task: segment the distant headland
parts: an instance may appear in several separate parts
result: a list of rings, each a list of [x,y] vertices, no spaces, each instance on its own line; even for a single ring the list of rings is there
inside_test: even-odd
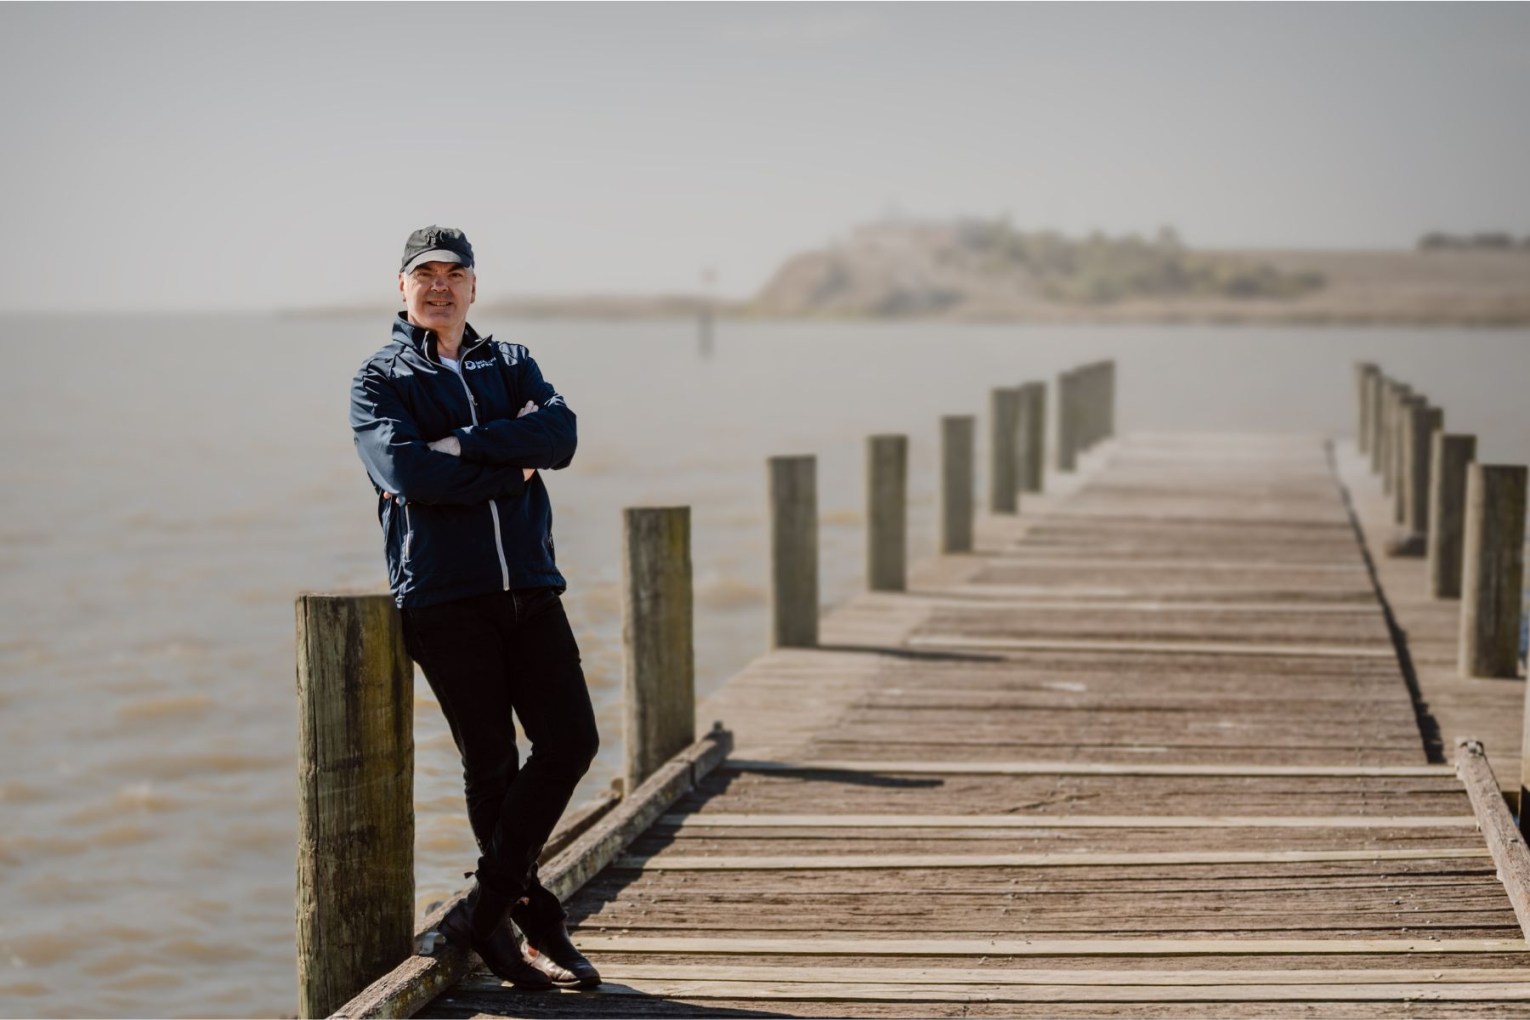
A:
[[[759,319],[930,320],[1035,323],[1199,323],[1317,325],[1436,325],[1505,326],[1530,324],[1530,237],[1519,243],[1508,234],[1425,234],[1415,250],[1206,250],[1190,248],[1169,228],[1152,237],[1092,235],[1074,239],[1052,231],[1018,231],[1006,220],[969,219],[947,222],[897,220],[860,226],[832,244],[790,257],[752,299],[716,301],[697,294],[521,297],[480,301],[481,313],[524,318],[673,319],[705,315]],[[331,315],[361,312],[360,308],[323,310]]]

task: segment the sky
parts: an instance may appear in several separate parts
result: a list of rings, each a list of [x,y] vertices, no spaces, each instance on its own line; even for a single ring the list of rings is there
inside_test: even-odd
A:
[[[1008,215],[1018,228],[1149,233],[1170,224],[1194,247],[1408,248],[1426,230],[1530,232],[1530,4],[1358,5],[400,4],[0,4],[0,140],[1,311],[242,310],[395,303],[397,263],[408,231],[431,222],[462,227],[477,248],[481,295],[694,292],[710,268],[723,295],[752,295],[786,258],[889,215],[934,219]]]

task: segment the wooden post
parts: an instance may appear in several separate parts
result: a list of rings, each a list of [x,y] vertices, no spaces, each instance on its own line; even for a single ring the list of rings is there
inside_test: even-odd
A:
[[[974,502],[974,449],[975,419],[971,416],[946,416],[941,418],[942,482],[941,521],[941,552],[946,553],[967,552],[973,549]]]
[[[1018,512],[1017,452],[1019,395],[1017,390],[1010,388],[994,388],[990,396],[991,424],[990,457],[990,510],[994,513],[1014,514]]]
[[[633,791],[671,757],[695,741],[692,567],[690,552],[690,507],[626,508],[623,513],[623,585],[625,791]]]
[[[413,665],[404,647],[398,611],[388,594],[348,595],[304,594],[295,600],[298,705],[299,817],[296,909],[299,1017],[325,1017],[412,954],[414,946]]]
[[[1103,363],[1103,377],[1102,438],[1114,438],[1116,434],[1115,422],[1116,414],[1116,363],[1113,358]]]
[[[816,458],[812,456],[779,456],[768,459],[768,480],[771,521],[772,604],[771,647],[815,647],[818,642],[819,601],[818,586],[818,534],[816,484]]]
[[[1370,441],[1370,416],[1369,411],[1370,379],[1379,370],[1373,362],[1356,362],[1354,366],[1356,387],[1357,413],[1356,446],[1360,453],[1368,453]]]
[[[1428,518],[1427,564],[1430,592],[1435,599],[1455,599],[1461,596],[1465,496],[1467,468],[1475,458],[1476,438],[1471,435],[1451,435],[1436,431],[1431,439],[1430,506]]]
[[[1394,523],[1401,525],[1406,521],[1409,496],[1409,480],[1408,475],[1413,444],[1414,412],[1427,406],[1422,396],[1410,395],[1399,399],[1395,415],[1393,443],[1394,459],[1392,498]]]
[[[1379,370],[1369,375],[1367,408],[1369,420],[1367,449],[1372,473],[1378,472],[1383,414],[1383,402],[1387,384],[1385,377]]]
[[[868,588],[873,591],[901,591],[906,589],[906,574],[907,437],[903,435],[874,435],[869,438],[867,448],[868,477],[867,484]]]
[[[1390,406],[1394,395],[1395,381],[1383,375],[1380,380],[1377,398],[1376,424],[1371,451],[1372,471],[1381,477],[1385,492],[1386,453],[1388,442],[1390,419]]]
[[[1095,445],[1099,437],[1101,395],[1101,364],[1093,363],[1083,367],[1080,371],[1080,397],[1079,406],[1081,423],[1078,438],[1078,449],[1086,452]]]
[[[1523,545],[1525,538],[1526,467],[1520,466],[1490,466],[1474,463],[1468,469],[1463,565],[1460,653],[1460,672],[1466,676],[1512,678],[1517,676],[1523,577]]]
[[[1430,459],[1433,435],[1443,428],[1443,410],[1424,404],[1412,405],[1407,431],[1408,443],[1405,477],[1405,527],[1410,535],[1422,536],[1427,534],[1430,491]]]
[[[1022,492],[1039,493],[1043,491],[1044,483],[1046,440],[1046,383],[1033,380],[1020,386],[1019,409],[1020,428],[1019,435],[1019,487]]]
[[[1077,415],[1077,379],[1076,370],[1062,372],[1058,377],[1056,387],[1058,397],[1057,418],[1057,471],[1070,473],[1076,469]]]

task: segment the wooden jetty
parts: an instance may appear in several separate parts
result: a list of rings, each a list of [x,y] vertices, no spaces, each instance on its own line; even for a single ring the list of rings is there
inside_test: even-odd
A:
[[[970,546],[897,573],[873,563],[874,588],[822,617],[815,641],[779,642],[701,706],[697,717],[727,724],[680,752],[568,845],[544,870],[606,982],[593,992],[519,993],[437,945],[372,984],[335,1015],[459,1017],[900,1016],[1449,1017],[1530,1015],[1530,858],[1479,744],[1443,747],[1420,730],[1427,694],[1398,654],[1396,613],[1377,584],[1375,534],[1353,510],[1380,488],[1357,457],[1318,436],[1140,435],[1113,439],[1110,415],[1069,406],[1069,393],[1114,394],[1114,371],[1076,374],[1061,391],[1067,471],[976,522]],[[1518,787],[1519,749],[1487,745]],[[873,442],[870,463],[893,456]]]

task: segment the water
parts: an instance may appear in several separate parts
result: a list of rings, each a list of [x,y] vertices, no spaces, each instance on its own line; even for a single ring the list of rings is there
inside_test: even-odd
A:
[[[292,598],[298,590],[381,586],[384,574],[370,488],[354,456],[346,421],[347,384],[358,364],[386,338],[387,321],[224,318],[10,320],[0,337],[4,480],[0,530],[0,1015],[278,1015],[295,1011],[293,900],[296,797]],[[1106,355],[1119,360],[1121,430],[1224,429],[1349,434],[1354,419],[1352,361],[1374,359],[1446,407],[1448,429],[1477,433],[1485,461],[1530,461],[1530,332],[722,323],[712,359],[699,358],[693,323],[479,323],[526,344],[580,415],[581,446],[572,468],[549,477],[570,614],[580,638],[606,744],[582,794],[608,784],[620,762],[619,508],[628,505],[692,505],[699,684],[703,695],[765,647],[765,457],[774,454],[818,454],[824,599],[835,603],[861,586],[863,437],[876,431],[910,433],[912,556],[933,553],[937,417],[985,410],[989,386],[1014,384]],[[423,683],[416,686],[419,905],[454,889],[476,854],[465,821],[454,748]]]

